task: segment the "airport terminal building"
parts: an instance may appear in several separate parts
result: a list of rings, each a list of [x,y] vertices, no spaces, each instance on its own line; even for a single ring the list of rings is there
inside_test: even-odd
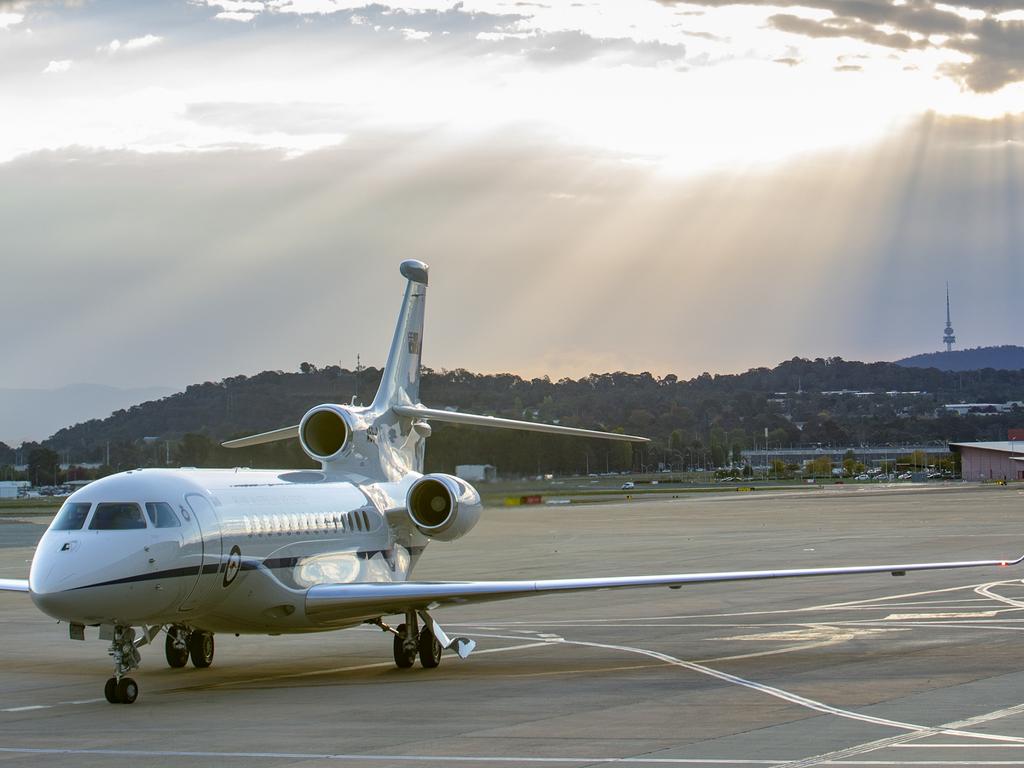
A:
[[[949,451],[961,454],[961,477],[965,480],[1024,480],[1024,440],[1010,440],[1006,441],[949,443]]]

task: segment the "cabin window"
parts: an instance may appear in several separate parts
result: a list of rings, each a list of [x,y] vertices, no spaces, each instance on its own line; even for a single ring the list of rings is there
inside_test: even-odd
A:
[[[171,506],[164,502],[151,502],[145,504],[147,514],[152,525],[157,528],[175,528],[180,527],[180,523]]]
[[[83,526],[88,515],[91,505],[90,503],[70,502],[66,502],[62,507],[50,526],[50,530],[80,530]]]
[[[364,509],[360,514],[365,527],[365,530],[369,531],[371,527],[369,519],[367,513]]]
[[[90,530],[118,530],[143,529],[147,527],[146,521],[138,504],[130,503],[99,503],[96,508],[89,527]]]

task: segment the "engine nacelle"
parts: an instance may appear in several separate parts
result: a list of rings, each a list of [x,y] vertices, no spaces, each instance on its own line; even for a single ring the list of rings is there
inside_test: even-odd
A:
[[[483,507],[479,494],[473,486],[459,478],[444,474],[430,474],[422,477],[411,486],[407,496],[407,510],[410,518],[416,527],[424,536],[443,541],[452,541],[468,533],[478,522]]]
[[[299,437],[302,448],[314,460],[326,462],[337,458],[350,448],[354,429],[354,418],[343,406],[327,404],[314,407],[303,416],[299,426]]]

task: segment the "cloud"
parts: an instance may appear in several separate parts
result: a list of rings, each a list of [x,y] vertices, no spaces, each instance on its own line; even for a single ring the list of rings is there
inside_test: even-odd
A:
[[[51,60],[47,66],[42,71],[43,74],[55,74],[67,72],[73,67],[73,60]]]
[[[427,31],[418,30],[410,28],[401,28],[400,31],[405,40],[422,41],[429,39],[433,33]]]
[[[141,50],[152,46],[161,42],[163,37],[150,34],[130,39],[123,43],[117,39],[112,40],[111,42],[98,48],[99,51],[111,54],[115,54],[121,52],[131,52]]]
[[[955,7],[931,0],[914,0],[897,4],[888,0],[689,0],[685,6],[698,5],[717,8],[742,4],[772,8],[786,7],[828,12],[830,16],[816,18],[784,13],[771,15],[769,24],[780,31],[812,38],[847,38],[904,52],[927,49],[947,54],[947,63],[938,69],[941,74],[954,78],[971,90],[981,93],[996,91],[1009,84],[1024,81],[1024,9],[1020,0],[958,0]],[[676,5],[679,0],[656,0],[665,5]],[[968,56],[967,63],[958,60]]]
[[[858,39],[872,44],[904,50],[927,47],[928,43],[924,40],[915,40],[905,34],[883,32],[870,25],[848,18],[833,17],[820,21],[788,14],[776,14],[768,18],[769,24],[780,31],[804,35],[809,37],[830,38],[846,37]]]
[[[272,3],[247,0],[204,0],[208,6],[221,9],[216,18],[248,22],[261,15],[269,17],[292,15],[317,16],[342,15],[350,25],[370,29],[380,35],[391,34],[406,42],[429,43],[438,51],[450,51],[519,57],[539,65],[562,65],[597,59],[647,66],[684,58],[687,50],[683,45],[642,39],[630,25],[606,29],[600,34],[588,32],[569,23],[544,25],[536,14],[552,10],[547,5],[517,3],[511,11],[504,11],[502,4],[485,4],[489,9],[466,8],[463,3],[429,0],[375,3],[356,0],[284,0]],[[707,33],[679,31],[681,35],[721,40]]]
[[[971,57],[971,62],[964,64],[947,66],[947,71],[962,79],[971,89],[980,92],[995,91],[1010,83],[1024,81],[1024,21],[997,22],[990,18],[971,24],[972,34],[950,41],[949,46]]]

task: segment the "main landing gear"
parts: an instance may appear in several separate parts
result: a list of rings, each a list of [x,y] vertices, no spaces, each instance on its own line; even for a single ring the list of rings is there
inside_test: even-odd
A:
[[[197,668],[207,668],[212,664],[215,647],[213,634],[202,630],[191,630],[187,627],[182,625],[171,625],[166,629],[165,654],[168,665],[173,668],[183,668],[191,658],[193,665]]]
[[[404,621],[396,627],[390,627],[378,619],[372,622],[383,630],[394,634],[393,649],[395,664],[399,669],[411,669],[418,655],[422,668],[431,669],[439,666],[443,650],[450,647],[462,658],[466,658],[476,646],[475,641],[462,637],[450,639],[441,627],[424,611],[418,612],[424,623],[420,629],[416,610],[407,610]]]
[[[127,675],[131,671],[138,668],[141,658],[138,648],[151,642],[163,627],[155,626],[145,628],[141,637],[137,636],[135,629],[123,626],[114,626],[111,638],[112,642],[108,652],[114,661],[114,676],[108,679],[104,687],[104,695],[108,702],[130,704],[136,701],[139,691],[137,682]],[[205,668],[211,666],[214,655],[214,637],[212,633],[198,629],[194,630],[182,625],[170,625],[166,629],[165,653],[168,665],[173,668],[185,667],[190,658],[195,668]]]

